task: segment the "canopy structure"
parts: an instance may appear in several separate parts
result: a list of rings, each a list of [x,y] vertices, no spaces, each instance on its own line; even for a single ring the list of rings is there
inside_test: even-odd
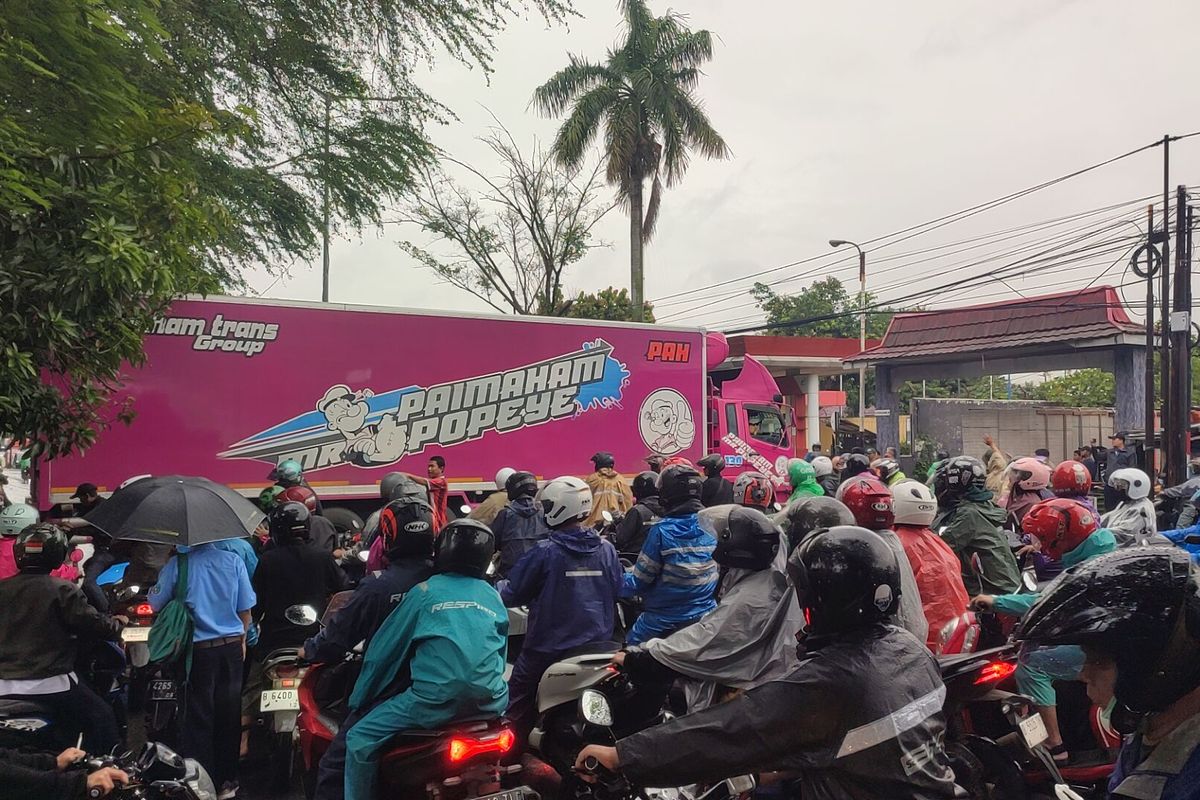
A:
[[[846,358],[846,365],[856,367],[863,363],[876,370],[877,448],[899,444],[897,390],[907,381],[962,378],[1095,367],[1114,373],[1116,380],[1116,427],[1135,428],[1145,425],[1145,329],[1131,320],[1114,286],[1098,286],[1080,290],[980,305],[895,314],[881,343]]]

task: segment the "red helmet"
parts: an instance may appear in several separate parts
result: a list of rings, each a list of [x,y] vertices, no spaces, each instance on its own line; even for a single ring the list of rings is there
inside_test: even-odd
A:
[[[696,469],[695,465],[688,459],[682,456],[672,456],[661,461],[661,472],[672,466],[685,466],[694,470]]]
[[[1098,522],[1091,510],[1077,501],[1065,498],[1052,498],[1038,503],[1029,510],[1021,522],[1023,531],[1036,537],[1041,543],[1043,553],[1058,561],[1064,554],[1076,548],[1098,528]]]
[[[1054,493],[1061,497],[1070,497],[1085,496],[1089,494],[1092,486],[1092,478],[1090,472],[1084,464],[1073,460],[1065,460],[1057,465],[1053,471],[1051,478],[1051,487]]]
[[[288,502],[296,502],[301,503],[308,509],[310,513],[316,513],[318,505],[316,493],[311,488],[301,485],[286,488],[278,497],[276,501],[279,505]]]
[[[850,479],[839,490],[840,499],[850,510],[854,517],[857,525],[874,531],[890,529],[894,523],[893,497],[889,489],[877,478],[872,475],[864,473]]]

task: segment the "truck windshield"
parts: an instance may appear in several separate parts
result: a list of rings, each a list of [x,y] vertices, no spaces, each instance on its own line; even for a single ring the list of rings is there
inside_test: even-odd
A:
[[[789,444],[784,416],[778,408],[767,406],[757,406],[747,405],[746,410],[749,433],[752,438],[776,446],[785,447]]]

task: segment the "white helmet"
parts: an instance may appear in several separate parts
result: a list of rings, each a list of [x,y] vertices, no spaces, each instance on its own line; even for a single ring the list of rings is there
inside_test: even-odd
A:
[[[1131,500],[1143,499],[1149,496],[1150,488],[1150,480],[1146,473],[1139,469],[1133,468],[1123,468],[1114,471],[1107,479],[1108,485]]]
[[[582,520],[591,514],[593,502],[591,490],[583,480],[574,476],[563,476],[554,479],[546,484],[538,495],[543,509],[547,526],[556,527],[574,520]]]
[[[812,459],[811,464],[814,470],[816,478],[819,478],[833,474],[833,464],[831,459],[826,456],[817,456]]]
[[[0,536],[14,537],[27,527],[39,523],[39,513],[35,507],[22,503],[14,503],[0,510]]]
[[[516,470],[510,467],[503,467],[495,474],[495,484],[498,490],[503,490],[505,489],[508,478],[515,474]]]
[[[910,479],[899,482],[892,487],[894,518],[895,523],[920,527],[928,527],[932,524],[939,506],[931,489],[921,482]]]

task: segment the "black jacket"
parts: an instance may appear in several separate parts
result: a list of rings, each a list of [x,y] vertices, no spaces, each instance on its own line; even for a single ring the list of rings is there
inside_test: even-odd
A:
[[[309,543],[294,543],[275,547],[262,554],[251,581],[258,601],[253,616],[259,621],[260,638],[256,648],[256,656],[262,657],[279,647],[299,647],[307,638],[318,630],[316,624],[310,628],[297,626],[286,620],[284,613],[291,605],[312,605],[322,616],[331,596],[343,587],[344,579],[329,552]]]
[[[731,483],[720,475],[716,474],[705,479],[702,486],[701,495],[701,501],[704,507],[729,504],[733,503],[733,488]]]
[[[817,479],[818,484],[819,484],[827,497],[835,497],[841,482],[836,474],[831,474],[823,476]]]
[[[47,678],[68,673],[75,669],[78,638],[116,639],[122,627],[120,623],[91,606],[80,589],[71,583],[48,575],[18,574],[0,582],[0,679],[14,680]]]
[[[648,532],[650,520],[664,517],[664,510],[658,497],[648,497],[639,501],[621,521],[615,533],[615,544],[619,553],[633,554],[634,559],[641,550]]]
[[[305,655],[309,660],[321,662],[338,662],[360,642],[368,642],[387,617],[412,587],[428,579],[433,573],[432,560],[417,558],[406,558],[393,561],[385,570],[368,575],[354,592],[349,602],[338,610],[324,629],[305,643]]]
[[[936,663],[923,643],[904,630],[890,625],[874,625],[846,635],[803,657],[800,666],[786,678],[761,685],[733,700],[640,732],[617,742],[621,771],[636,784],[666,786],[710,782],[750,772],[784,770],[800,772],[794,795],[807,800],[929,800],[955,797],[954,779],[942,742],[945,727],[942,709],[945,692]]]
[[[16,750],[0,749],[0,795],[7,800],[73,800],[85,798],[87,773],[81,770],[58,772],[56,764],[56,755],[20,752]]]

